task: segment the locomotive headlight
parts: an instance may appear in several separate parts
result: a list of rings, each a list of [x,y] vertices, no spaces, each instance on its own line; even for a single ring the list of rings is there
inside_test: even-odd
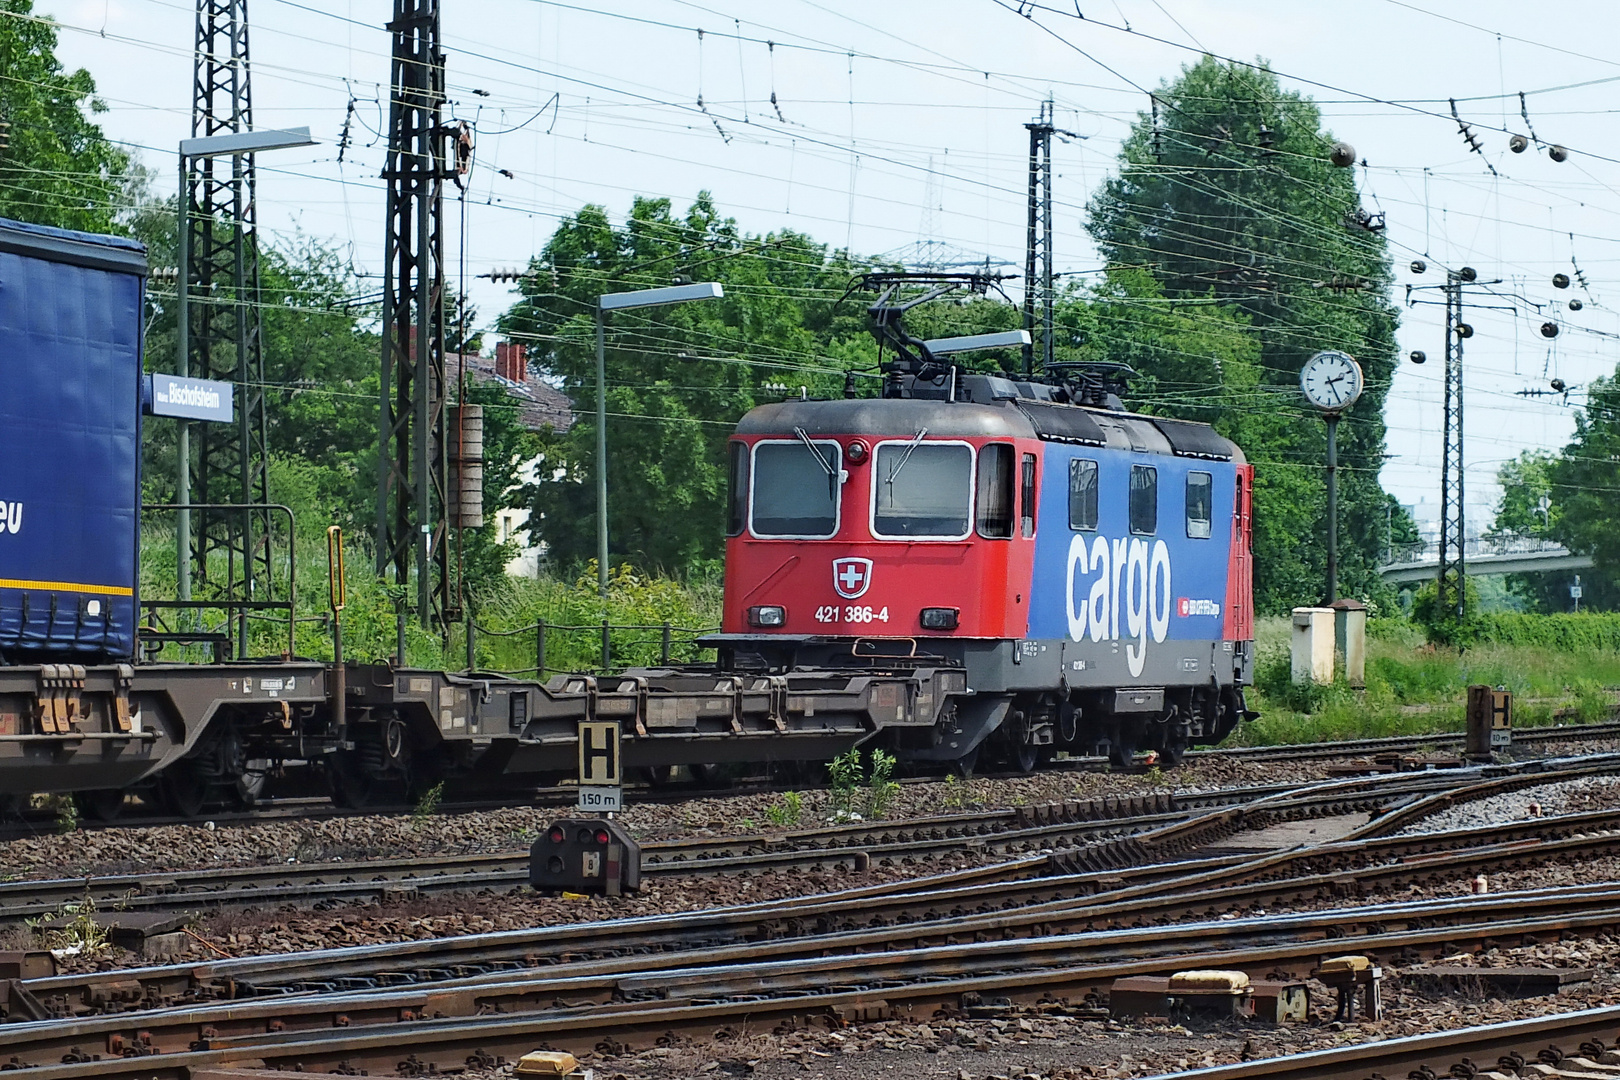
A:
[[[769,628],[781,627],[785,625],[785,608],[781,606],[752,606],[747,611],[748,624],[754,627]]]
[[[867,445],[862,441],[857,439],[848,443],[845,448],[846,459],[852,464],[859,465],[868,459],[869,451]]]
[[[959,624],[959,608],[929,607],[921,610],[920,618],[922,627],[928,630],[955,630]]]

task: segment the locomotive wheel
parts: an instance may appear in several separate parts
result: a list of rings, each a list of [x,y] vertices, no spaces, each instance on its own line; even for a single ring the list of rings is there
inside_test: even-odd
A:
[[[1166,767],[1175,767],[1181,764],[1189,746],[1185,739],[1177,738],[1167,738],[1162,748],[1159,752],[1162,765]]]
[[[1120,738],[1110,742],[1108,754],[1110,766],[1119,769],[1126,769],[1133,766],[1136,747],[1134,740],[1129,741],[1122,731]]]
[[[1025,742],[1010,748],[1009,757],[1011,765],[1020,773],[1027,775],[1033,773],[1039,764],[1041,748],[1037,745]]]
[[[77,792],[72,796],[80,814],[85,818],[96,821],[112,821],[118,817],[124,805],[126,793],[120,789],[102,789],[100,790]]]

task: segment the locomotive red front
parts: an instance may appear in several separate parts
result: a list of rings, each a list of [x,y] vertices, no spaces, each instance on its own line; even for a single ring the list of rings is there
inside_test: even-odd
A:
[[[721,664],[773,668],[944,659],[967,667],[970,688],[989,711],[952,741],[898,748],[910,757],[945,757],[986,739],[1024,766],[1049,748],[1105,749],[1121,760],[1138,748],[1156,749],[1174,760],[1191,744],[1219,741],[1245,712],[1241,691],[1252,665],[1249,505],[1252,471],[1237,448],[1205,425],[1069,404],[1060,386],[970,374],[946,394],[910,379],[902,396],[828,401],[798,400],[760,407],[744,418],[730,447],[731,482],[726,590]]]

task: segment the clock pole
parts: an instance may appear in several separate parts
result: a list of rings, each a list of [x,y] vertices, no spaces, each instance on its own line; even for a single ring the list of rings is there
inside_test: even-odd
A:
[[[1340,418],[1339,412],[1330,412],[1325,415],[1327,439],[1326,459],[1327,467],[1326,487],[1327,507],[1327,535],[1326,566],[1327,591],[1323,606],[1331,606],[1337,599],[1338,545],[1337,495],[1337,429]]]

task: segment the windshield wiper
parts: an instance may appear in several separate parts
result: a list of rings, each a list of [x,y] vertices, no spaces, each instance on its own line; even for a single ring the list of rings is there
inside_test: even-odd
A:
[[[927,433],[928,428],[922,427],[906,448],[901,458],[891,469],[886,482],[892,486],[895,480],[908,461],[910,457]]]
[[[823,455],[802,427],[794,427],[794,433],[797,437],[808,449],[829,476],[836,476],[837,474],[833,466]]]

